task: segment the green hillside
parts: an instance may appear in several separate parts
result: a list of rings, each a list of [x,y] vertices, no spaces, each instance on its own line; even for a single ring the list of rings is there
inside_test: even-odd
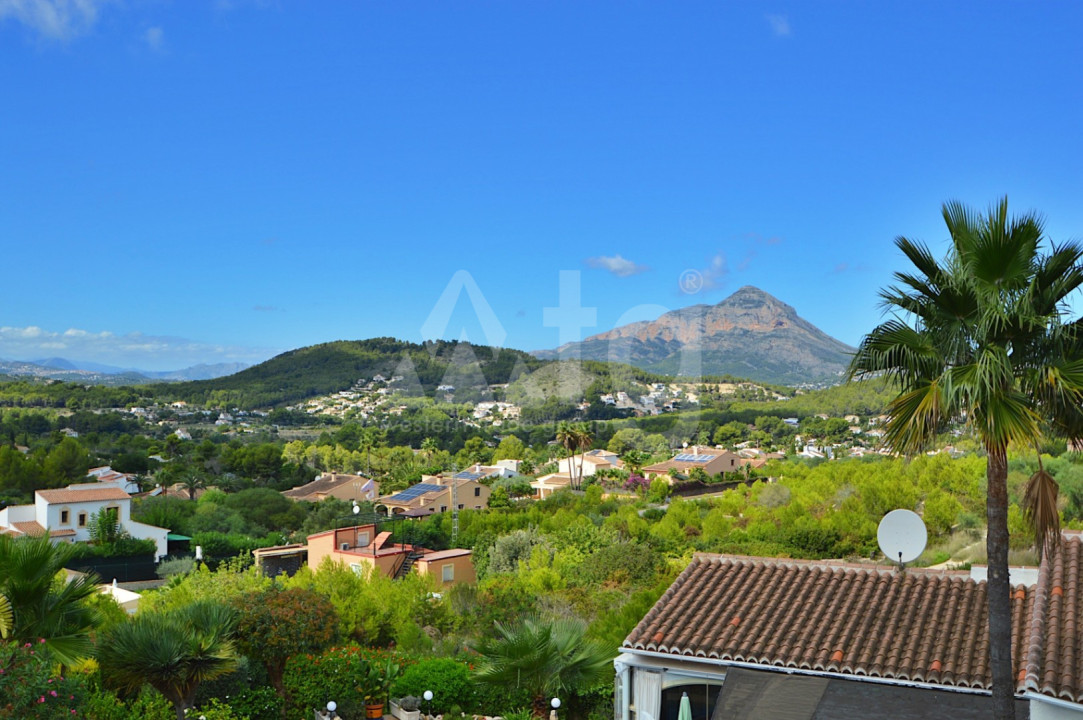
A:
[[[521,351],[449,341],[415,344],[391,338],[377,338],[361,341],[338,341],[311,346],[287,352],[233,375],[215,379],[154,386],[159,396],[222,407],[254,408],[283,406],[309,398],[348,389],[359,379],[370,380],[377,374],[387,377],[404,376],[406,385],[431,396],[440,384],[450,384],[460,388],[510,382],[524,374],[547,363]]]

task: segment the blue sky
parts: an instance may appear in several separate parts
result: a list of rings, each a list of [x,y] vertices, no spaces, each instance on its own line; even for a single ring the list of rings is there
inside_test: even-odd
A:
[[[562,330],[544,319],[563,288],[576,285],[583,307],[596,308],[594,324],[572,329],[584,336],[686,304],[718,302],[743,285],[762,287],[833,336],[853,345],[880,319],[876,293],[904,263],[891,242],[900,233],[944,248],[939,204],[953,197],[983,208],[1006,193],[1013,209],[1042,211],[1052,239],[1082,238],[1083,7],[1076,3],[544,2],[183,2],[179,0],[0,0],[0,233],[6,270],[0,290],[0,358],[59,356],[151,369],[169,369],[199,362],[258,361],[283,350],[324,341],[391,335],[417,342],[427,333],[531,349],[557,346]],[[448,283],[470,289],[493,310],[479,319],[466,291],[456,304]],[[704,280],[696,293],[683,293],[680,278],[693,270]]]

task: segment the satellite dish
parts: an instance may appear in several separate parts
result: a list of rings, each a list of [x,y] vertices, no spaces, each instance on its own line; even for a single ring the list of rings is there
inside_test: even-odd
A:
[[[898,562],[901,566],[918,558],[924,550],[927,542],[927,530],[920,516],[910,510],[896,509],[886,514],[879,524],[877,534],[878,543],[881,550],[891,561]]]

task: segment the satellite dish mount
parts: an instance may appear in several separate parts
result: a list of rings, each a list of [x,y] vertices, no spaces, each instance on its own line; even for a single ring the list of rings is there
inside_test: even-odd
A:
[[[885,514],[878,527],[877,536],[879,547],[886,557],[898,564],[900,572],[905,570],[906,563],[916,560],[925,549],[927,540],[927,530],[920,516],[910,510],[898,509]]]

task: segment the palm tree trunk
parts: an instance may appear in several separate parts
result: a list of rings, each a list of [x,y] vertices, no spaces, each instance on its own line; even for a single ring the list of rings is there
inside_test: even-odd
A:
[[[1006,450],[1002,448],[989,448],[987,466],[987,541],[988,571],[987,594],[989,622],[990,669],[992,682],[993,717],[997,720],[1015,720],[1014,682],[1011,649],[1012,630],[1011,622],[1010,586],[1008,576],[1008,559],[1009,539],[1007,519],[1008,507]]]

